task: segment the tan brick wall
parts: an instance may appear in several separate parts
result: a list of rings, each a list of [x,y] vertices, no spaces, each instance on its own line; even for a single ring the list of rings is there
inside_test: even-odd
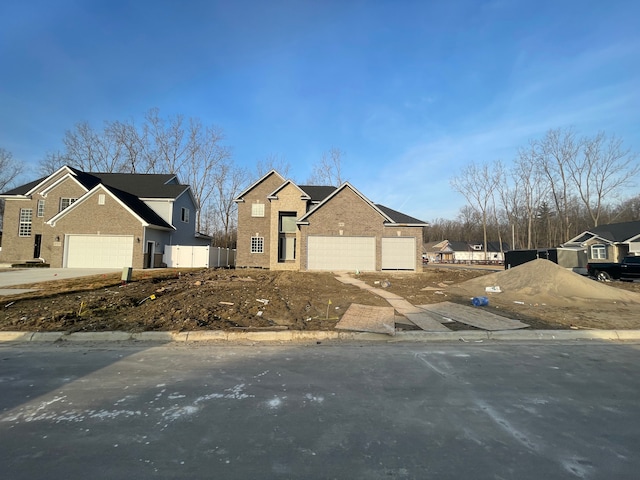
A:
[[[244,202],[238,203],[237,252],[236,267],[270,268],[270,253],[272,245],[271,238],[271,205],[267,197],[283,184],[282,178],[276,174],[272,174],[257,185],[243,197]],[[254,235],[264,237],[264,254],[251,254],[251,239]],[[251,211],[253,203],[261,203],[265,205],[265,217],[251,217]],[[277,249],[277,242],[275,248]]]
[[[130,235],[134,236],[133,268],[144,268],[144,251],[143,238],[144,228],[138,219],[134,216],[113,197],[100,188],[88,197],[75,209],[71,210],[59,220],[53,228],[53,240],[57,236],[61,241],[50,244],[51,265],[61,267],[63,263],[63,257],[65,237],[65,233],[103,235]],[[98,200],[100,194],[105,194],[105,204],[100,206]],[[98,221],[89,221],[92,219],[98,219]]]
[[[271,238],[270,243],[273,247],[270,252],[270,268],[276,270],[300,270],[300,234],[299,229],[296,234],[296,248],[295,261],[283,262],[278,262],[279,228],[279,220],[280,212],[288,212],[295,213],[298,219],[306,213],[306,201],[301,199],[302,192],[294,185],[290,184],[278,192],[277,199],[271,201]]]
[[[67,178],[47,192],[47,196],[45,197],[36,192],[30,200],[7,199],[5,206],[3,241],[3,247],[0,253],[0,261],[10,263],[24,262],[33,259],[35,235],[42,234],[42,244],[40,257],[53,266],[61,266],[52,264],[53,243],[55,235],[51,226],[44,223],[59,212],[60,198],[79,198],[87,192],[73,179]],[[31,237],[19,237],[18,233],[20,208],[31,208],[33,212]],[[44,217],[37,217],[37,206],[38,200],[45,200]],[[53,183],[62,176],[58,175],[45,183],[39,191],[43,190]]]
[[[416,266],[420,265],[422,241],[422,227],[385,227],[384,218],[357,194],[349,188],[344,188],[328,202],[312,213],[308,218],[310,224],[301,227],[300,256],[300,270],[308,270],[308,263],[307,238],[311,235],[344,236],[376,236],[376,270],[380,270],[382,263],[382,237],[411,236],[416,238]]]

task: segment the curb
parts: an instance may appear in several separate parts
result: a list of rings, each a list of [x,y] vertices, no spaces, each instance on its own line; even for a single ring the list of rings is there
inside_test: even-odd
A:
[[[221,343],[251,342],[278,343],[315,343],[325,341],[358,341],[396,343],[405,342],[452,342],[477,343],[487,341],[567,341],[592,340],[622,342],[626,341],[631,342],[640,341],[640,330],[557,330],[479,331],[475,330],[444,332],[400,332],[392,336],[383,334],[359,332],[317,331],[303,331],[289,330],[282,331],[238,332],[215,331],[167,332],[143,332],[133,333],[120,331],[100,332],[80,332],[68,334],[64,332],[0,332],[0,343],[93,342],[125,342],[129,341],[142,342],[169,343],[204,342]]]

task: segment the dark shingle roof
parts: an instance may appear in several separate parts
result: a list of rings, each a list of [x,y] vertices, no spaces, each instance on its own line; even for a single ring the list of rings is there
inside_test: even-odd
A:
[[[46,179],[48,177],[44,177],[29,183],[19,186],[7,191],[2,193],[1,195],[24,195],[30,190]]]
[[[134,195],[112,187],[105,187],[140,217],[148,223],[157,226],[171,229],[175,229],[163,219],[152,209],[146,204]]]
[[[176,177],[171,174],[138,174],[116,173],[90,173],[69,167],[75,175],[76,180],[88,190],[92,189],[101,184],[111,192],[134,212],[149,224],[172,229],[174,228],[160,217],[156,212],[139,198],[157,198],[174,199],[181,195],[190,186],[172,183],[166,184]],[[5,193],[5,195],[24,195],[49,177],[44,177],[16,188]]]
[[[427,222],[422,221],[410,216],[394,210],[385,206],[376,203],[376,207],[389,217],[396,223],[401,224],[422,224],[426,225]]]
[[[106,186],[109,186],[136,196],[140,198],[176,198],[188,188],[188,185],[174,184],[176,183],[166,184],[176,176],[169,174],[140,174],[118,173],[85,172],[72,167],[68,167],[75,175],[77,181],[89,190],[101,183]],[[49,177],[43,177],[32,182],[25,184],[3,193],[3,195],[24,195],[40,183]]]
[[[612,242],[623,242],[639,234],[640,234],[640,221],[632,221],[630,222],[625,222],[613,224],[602,225],[589,229],[588,231]]]
[[[135,195],[140,198],[176,198],[188,188],[188,185],[172,184],[166,184],[176,175],[166,174],[134,174],[112,173],[89,173],[94,177],[98,178],[101,183]]]
[[[302,185],[297,186],[306,193],[310,197],[312,202],[320,202],[330,195],[335,191],[337,187],[331,186]]]

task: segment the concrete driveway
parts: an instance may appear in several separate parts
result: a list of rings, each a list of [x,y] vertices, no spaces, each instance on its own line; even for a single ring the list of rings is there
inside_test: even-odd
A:
[[[31,289],[23,289],[7,288],[17,285],[27,285],[41,282],[73,278],[109,273],[122,272],[121,268],[112,268],[108,269],[104,268],[26,268],[24,269],[13,269],[5,271],[0,271],[0,296],[32,291]]]

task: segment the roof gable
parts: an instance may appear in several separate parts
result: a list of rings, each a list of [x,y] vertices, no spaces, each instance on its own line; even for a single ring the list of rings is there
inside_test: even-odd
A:
[[[56,222],[71,212],[82,209],[84,204],[96,193],[102,191],[109,195],[118,203],[130,213],[144,226],[148,226],[152,225],[163,228],[174,230],[175,228],[162,219],[158,214],[142,201],[135,196],[125,192],[99,184],[85,195],[50,219],[45,223],[55,226]]]
[[[317,205],[316,208],[312,209],[299,219],[298,223],[306,223],[308,218],[322,208],[334,198],[346,189],[349,189],[365,203],[381,216],[385,221],[393,223],[391,219],[375,205],[356,189],[348,182],[345,182]]]
[[[333,193],[338,187],[333,186],[307,185],[298,187],[305,191],[312,203],[319,203]]]
[[[75,170],[67,166],[63,166],[55,172],[48,176],[41,178],[39,182],[32,186],[29,190],[25,192],[25,195],[33,195],[34,193],[45,192],[49,190],[62,181],[66,178],[76,176]],[[51,184],[45,187],[46,183],[51,183]]]
[[[609,243],[619,243],[628,242],[640,235],[640,221],[631,221],[612,224],[606,224],[597,226],[583,232],[579,235],[564,243],[567,244],[580,244],[592,239],[596,238]]]
[[[300,192],[302,200],[310,200],[309,195],[296,184],[292,180],[287,180],[275,190],[270,194],[266,197],[271,200],[275,200],[278,199],[278,193],[284,190],[286,187],[291,186],[298,190]]]
[[[276,170],[272,170],[266,174],[251,185],[235,198],[234,201],[237,203],[244,202],[244,196],[245,196],[259,185],[274,175],[281,180],[279,181],[283,183],[286,181]]]

